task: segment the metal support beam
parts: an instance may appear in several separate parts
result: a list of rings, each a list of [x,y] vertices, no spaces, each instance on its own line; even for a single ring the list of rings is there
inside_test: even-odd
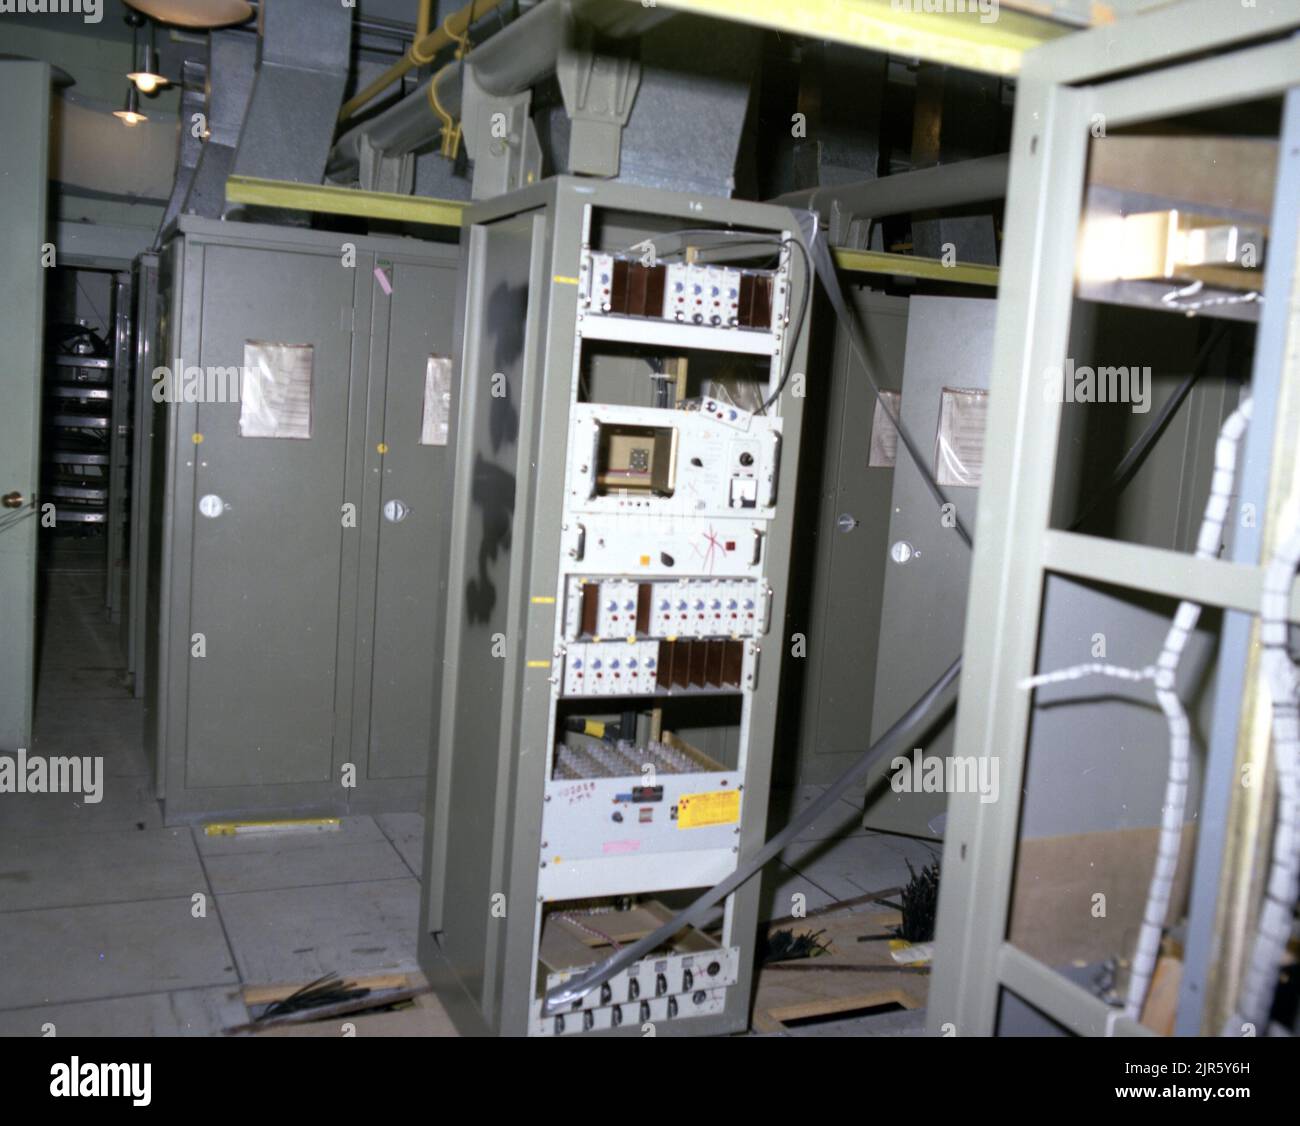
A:
[[[232,204],[254,205],[460,228],[463,202],[380,192],[368,192],[328,185],[315,185],[231,175],[226,182],[226,200]]]
[[[1068,33],[1071,29],[1053,21],[1018,12],[992,9],[993,19],[976,10],[965,13],[926,12],[919,0],[914,5],[896,0],[708,0],[657,0],[657,6],[752,24],[812,39],[823,39],[900,56],[913,57],[987,73],[1010,75],[1017,73],[1025,52]]]
[[[1104,109],[1107,126],[1161,119],[1170,114],[1246,102],[1300,85],[1300,57],[1293,40],[1230,52],[1234,45],[1300,28],[1296,5],[1260,0],[1258,7],[1226,7],[1211,0],[1189,0],[1119,26],[1087,32],[1033,52],[1024,59],[1016,108],[995,355],[969,604],[956,755],[999,759],[1004,802],[983,805],[977,795],[950,794],[929,1017],[931,1031],[973,1036],[995,1032],[1001,991],[1008,988],[1075,1032],[1120,1033],[1122,1021],[1092,997],[1005,941],[1018,843],[1031,695],[1021,684],[1035,669],[1045,576],[1053,571],[1251,613],[1257,611],[1262,577],[1250,556],[1210,562],[1051,530],[1049,520],[1060,434],[1061,405],[1041,395],[1043,373],[1057,367],[1068,352],[1075,291],[1076,247],[1091,120]],[[1281,286],[1265,283],[1265,312],[1294,300],[1295,280],[1284,273]],[[1274,475],[1294,469],[1293,432],[1271,447]],[[1283,380],[1293,383],[1300,347],[1291,340]],[[1259,875],[1251,862],[1223,865],[1237,877]],[[1276,535],[1276,513],[1271,501],[1263,535]],[[1249,928],[1241,910],[1228,923],[1236,934]],[[1262,831],[1256,815],[1250,840],[1257,845]],[[1283,270],[1297,267],[1293,247]]]
[[[1267,706],[1260,697],[1258,624],[1254,614],[1228,613],[1222,628],[1212,726],[1208,740],[1205,790],[1193,882],[1176,1031],[1183,1035],[1217,1034],[1233,1008],[1258,896],[1258,882],[1249,878],[1263,825],[1266,842],[1269,801],[1274,790],[1266,784],[1270,737]],[[1300,395],[1295,384],[1300,359],[1300,89],[1291,90],[1285,101],[1264,291],[1280,296],[1263,305],[1257,336],[1251,382],[1255,416],[1245,439],[1238,490],[1243,499],[1256,498],[1259,519],[1235,530],[1231,551],[1239,568],[1267,560],[1280,536],[1279,518],[1296,491],[1294,445],[1300,425]],[[1239,784],[1246,766],[1262,784],[1248,789]],[[1288,459],[1293,465],[1291,474],[1279,471]]]
[[[1258,567],[1248,563],[1201,559],[1186,553],[1099,538],[1082,534],[1052,530],[1043,534],[1043,564],[1047,571],[1201,603],[1255,614],[1259,612],[1262,575]],[[1292,592],[1291,617],[1300,622],[1300,587]]]
[[[838,268],[850,271],[916,278],[982,286],[997,287],[999,279],[999,268],[995,266],[959,262],[947,266],[940,260],[903,254],[836,248],[833,253]]]
[[[1044,1013],[1061,1015],[1053,1017],[1078,1035],[1118,1035],[1143,1037],[1154,1035],[1147,1028],[1129,1019],[1077,984],[1007,942],[1000,947],[999,971],[1003,984],[1014,993]]]

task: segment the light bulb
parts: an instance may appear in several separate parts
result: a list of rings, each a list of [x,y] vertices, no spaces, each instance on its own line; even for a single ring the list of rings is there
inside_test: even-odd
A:
[[[130,73],[126,76],[132,80],[139,91],[147,95],[153,93],[163,86],[168,85],[168,79],[158,74],[146,71]]]

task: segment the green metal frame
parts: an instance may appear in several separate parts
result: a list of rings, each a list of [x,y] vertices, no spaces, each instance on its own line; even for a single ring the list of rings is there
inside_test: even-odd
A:
[[[1283,93],[1300,83],[1300,39],[1292,38],[1232,49],[1236,45],[1294,32],[1300,23],[1295,5],[1263,2],[1255,8],[1191,0],[1140,19],[1080,34],[1025,55],[1018,89],[986,455],[972,574],[955,754],[1000,758],[1002,793],[1018,796],[1023,786],[1031,696],[1019,683],[1034,672],[1043,587],[1048,573],[1070,574],[1218,606],[1257,611],[1261,570],[1253,565],[1209,561],[1052,530],[1049,522],[1062,407],[1042,395],[1041,373],[1061,362],[1067,352],[1074,288],[1076,245],[1091,124],[1102,113],[1108,129]],[[951,795],[929,1015],[929,1030],[938,1035],[983,1035],[995,1032],[1001,990],[1007,989],[1071,1031],[1083,1034],[1142,1034],[1147,1032],[1083,988],[1005,941],[1020,821],[1018,801],[983,803],[975,793]],[[1257,418],[1248,440],[1271,443],[1270,420]],[[1300,381],[1300,361],[1292,351],[1283,380]],[[1292,333],[1300,315],[1292,308]]]
[[[455,228],[461,227],[467,202],[352,189],[330,185],[317,185],[233,175],[227,180],[226,195],[228,203],[261,206]],[[904,254],[836,248],[834,254],[837,266],[843,270],[996,287],[999,273],[996,266],[962,263],[948,265],[938,260]]]
[[[450,556],[441,721],[429,783],[419,943],[421,965],[459,1028],[474,1033],[525,1034],[529,1023],[546,754],[537,752],[554,738],[548,678],[555,635],[555,599],[535,595],[556,590],[562,547],[560,519],[566,479],[583,218],[588,205],[621,216],[617,221],[650,236],[665,218],[776,231],[797,229],[787,209],[561,176],[474,205],[463,252],[458,343],[463,387],[454,444],[456,490],[447,541]],[[504,283],[486,278],[485,233],[494,226],[528,223],[527,317],[516,360],[501,359],[509,320],[485,332],[476,318],[482,292],[505,292]],[[764,669],[752,699],[745,777],[746,810],[737,835],[738,865],[763,845],[780,680],[780,654],[764,652]],[[758,924],[758,880],[751,880],[731,895],[726,913],[745,968],[719,1013],[661,1025],[659,1036],[740,1032],[748,1025],[754,935]],[[511,480],[508,504],[499,516],[510,530],[487,551],[487,492],[497,466],[474,440],[477,411],[492,410],[487,375],[497,363],[510,371],[510,391],[500,404],[518,403],[518,435],[500,443]],[[501,670],[489,684],[476,643],[490,627],[475,617],[467,595],[477,569],[490,557],[500,590],[494,597],[510,630]],[[781,473],[777,516],[767,533],[767,575],[775,591],[769,620],[783,622],[793,539],[795,472]],[[797,466],[804,399],[788,395],[777,408],[785,422],[782,465]],[[807,367],[807,324],[791,346],[793,371]],[[492,894],[500,892],[510,910],[486,920]],[[592,1035],[640,1035],[639,1023]]]

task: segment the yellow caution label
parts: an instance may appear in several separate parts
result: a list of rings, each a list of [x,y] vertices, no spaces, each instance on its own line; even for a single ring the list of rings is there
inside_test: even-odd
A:
[[[583,734],[598,738],[604,738],[606,731],[606,723],[592,720],[586,720],[584,724]]]
[[[740,792],[735,789],[682,795],[678,802],[677,824],[679,829],[687,829],[735,823],[740,819]]]
[[[557,284],[578,285],[580,280],[577,277],[561,275],[553,275],[553,282]]]
[[[544,668],[549,669],[551,666],[551,660],[528,660],[525,665],[529,668]]]
[[[534,604],[553,604],[557,601],[554,596],[535,595],[531,597],[531,602]]]

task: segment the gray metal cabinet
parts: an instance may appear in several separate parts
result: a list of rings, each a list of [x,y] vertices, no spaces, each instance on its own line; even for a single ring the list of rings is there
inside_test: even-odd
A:
[[[882,557],[886,569],[876,665],[875,702],[870,739],[878,739],[962,651],[971,554],[950,522],[944,521],[917,467],[901,448],[894,474],[889,534]],[[986,298],[914,297],[910,302],[900,419],[931,463],[964,526],[973,530],[978,491],[973,466],[964,467],[969,485],[956,485],[961,470],[941,476],[939,466],[943,400],[946,393],[988,392],[996,302]],[[894,792],[887,780],[891,763],[881,762],[869,778],[865,822],[869,827],[918,835],[940,835],[947,798],[942,793]],[[951,755],[953,731],[950,720],[936,725],[923,741],[925,757]],[[982,426],[978,440],[968,443],[982,450]]]
[[[804,634],[807,658],[788,662],[784,692],[799,699],[796,762],[783,764],[804,784],[829,784],[866,748],[871,727],[894,468],[870,464],[870,444],[877,397],[843,330],[835,326],[833,353],[825,369],[828,385],[809,389],[809,410],[816,411],[821,441],[808,444],[808,485],[819,492],[801,495],[801,531],[795,542],[812,546],[795,552],[792,597],[803,595],[792,610],[787,651],[794,651],[798,634]],[[875,379],[882,389],[897,391],[902,385],[909,299],[858,289],[847,292],[860,317]]]
[[[208,814],[413,808],[418,804],[433,719],[433,683],[442,596],[434,548],[446,484],[446,446],[421,444],[429,356],[449,355],[456,249],[407,241],[185,219],[163,256],[159,363],[182,373],[154,423],[162,490],[157,496],[157,610],[149,641],[159,649],[149,697],[159,788],[169,820]],[[241,371],[241,395],[223,394],[222,379],[233,368]]]

